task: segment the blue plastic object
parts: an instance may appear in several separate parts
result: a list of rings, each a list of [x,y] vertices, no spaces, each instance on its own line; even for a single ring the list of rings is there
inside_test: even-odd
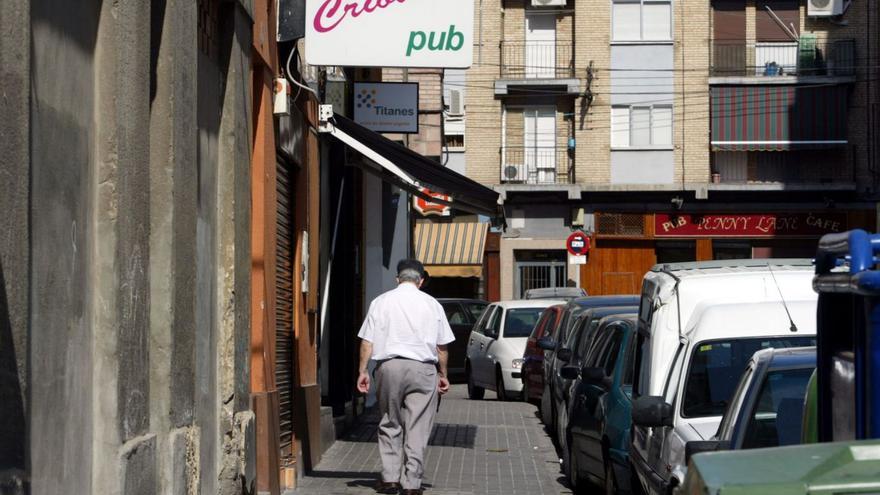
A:
[[[831,390],[831,376],[834,358],[842,352],[852,352],[855,373],[853,390],[856,423],[853,428],[857,439],[880,438],[880,270],[876,269],[880,248],[880,235],[868,233],[862,230],[854,230],[845,233],[825,235],[820,241],[816,259],[816,275],[813,286],[820,295],[819,305],[818,350],[819,359],[818,376],[820,402],[819,419],[819,434],[821,441],[835,440],[831,424],[833,420],[832,407],[828,400],[835,396]]]

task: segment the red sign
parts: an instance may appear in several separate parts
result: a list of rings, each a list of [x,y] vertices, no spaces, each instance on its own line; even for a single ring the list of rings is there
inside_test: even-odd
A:
[[[447,205],[444,204],[431,202],[419,196],[414,196],[414,208],[420,213],[425,216],[434,215],[448,216],[451,212],[451,208]],[[432,198],[436,198],[448,202],[452,201],[451,196],[444,194],[431,191],[429,189],[422,187],[420,191]]]
[[[591,238],[582,231],[576,231],[567,238],[566,247],[570,254],[576,256],[583,256],[587,254],[591,247]]]
[[[830,233],[844,232],[847,228],[846,213],[792,213],[770,214],[682,214],[678,215],[659,213],[655,215],[655,237],[755,237],[815,237]]]

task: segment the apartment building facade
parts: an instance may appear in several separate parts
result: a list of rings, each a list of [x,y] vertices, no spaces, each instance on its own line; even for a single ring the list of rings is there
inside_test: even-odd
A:
[[[459,145],[450,155],[467,176],[496,188],[504,198],[507,226],[500,243],[501,298],[520,297],[527,288],[542,285],[580,285],[593,294],[636,292],[642,274],[655,263],[723,258],[810,255],[821,233],[874,225],[877,97],[876,70],[869,61],[877,56],[877,8],[862,2],[691,0],[486,0],[476,5],[475,22],[481,28],[474,55],[474,66],[449,86],[450,100],[462,98],[465,106],[454,118],[465,121],[463,134],[446,140]],[[565,251],[565,239],[577,228],[593,234],[594,243],[585,265],[571,265]]]

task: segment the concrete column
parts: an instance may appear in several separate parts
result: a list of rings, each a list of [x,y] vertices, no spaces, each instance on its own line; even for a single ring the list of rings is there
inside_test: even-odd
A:
[[[198,429],[193,425],[195,380],[194,368],[195,314],[195,283],[197,186],[197,146],[198,140],[196,108],[197,88],[196,65],[198,49],[197,32],[197,3],[189,0],[154,1],[151,16],[153,33],[162,33],[152,39],[151,71],[153,75],[150,117],[150,301],[150,386],[151,396],[150,407],[151,427],[157,434],[158,479],[163,493],[182,495],[197,489]]]
[[[150,430],[150,361],[149,357],[150,169],[149,123],[150,99],[150,2],[104,2],[101,9],[96,53],[97,165],[91,180],[97,189],[92,199],[92,216],[95,220],[92,281],[94,285],[93,349],[95,365],[92,375],[94,391],[94,466],[92,474],[93,491],[97,493],[156,494],[156,437]]]
[[[249,487],[254,479],[254,463],[247,461],[249,452],[255,452],[253,415],[249,406],[250,370],[248,345],[250,338],[250,188],[251,104],[250,74],[253,20],[242,4],[234,4],[225,27],[231,38],[224,40],[229,48],[225,76],[226,82],[220,126],[219,154],[217,180],[216,282],[217,362],[219,399],[219,430],[221,445],[219,460],[219,494],[239,493],[243,479]]]
[[[29,82],[30,102],[30,259],[29,276],[24,283],[30,284],[28,425],[30,437],[31,492],[41,494],[110,492],[96,489],[92,484],[94,447],[117,446],[118,432],[115,421],[104,432],[107,445],[92,441],[98,436],[93,427],[96,408],[94,380],[94,342],[113,345],[116,334],[111,332],[106,339],[96,339],[93,307],[113,308],[112,301],[101,299],[99,305],[92,305],[98,269],[93,265],[96,223],[92,211],[95,164],[94,144],[97,140],[95,93],[96,77],[94,51],[97,44],[101,1],[89,0],[74,3],[61,0],[35,0],[30,3],[31,51]],[[99,386],[114,397],[108,408],[115,411],[116,380],[111,375]],[[109,270],[105,277],[112,278],[116,275]]]
[[[28,215],[30,166],[29,129],[30,12],[28,0],[12,0],[0,3],[0,68],[0,87],[4,96],[0,101],[0,115],[5,116],[0,123],[0,174],[4,191],[0,196],[0,209],[3,213],[0,223],[0,405],[0,445],[4,446],[0,451],[0,492],[16,495],[25,494],[27,448],[26,425],[27,403],[28,310],[29,302],[28,272],[30,267]]]

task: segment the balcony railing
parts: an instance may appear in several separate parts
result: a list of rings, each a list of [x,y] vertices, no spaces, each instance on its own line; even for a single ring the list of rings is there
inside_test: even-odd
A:
[[[574,183],[573,157],[566,149],[554,147],[503,147],[501,151],[501,181],[506,183],[541,184],[569,184]]]
[[[768,77],[789,75],[808,76],[853,76],[855,67],[855,43],[854,39],[834,40],[820,40],[802,35],[801,41],[785,42],[762,42],[750,43],[742,42],[714,41],[712,49],[711,76],[751,76]]]
[[[558,40],[554,41],[501,41],[501,48],[501,77],[515,79],[540,79],[573,78],[575,73],[574,69],[573,44],[571,40],[565,41]]]

